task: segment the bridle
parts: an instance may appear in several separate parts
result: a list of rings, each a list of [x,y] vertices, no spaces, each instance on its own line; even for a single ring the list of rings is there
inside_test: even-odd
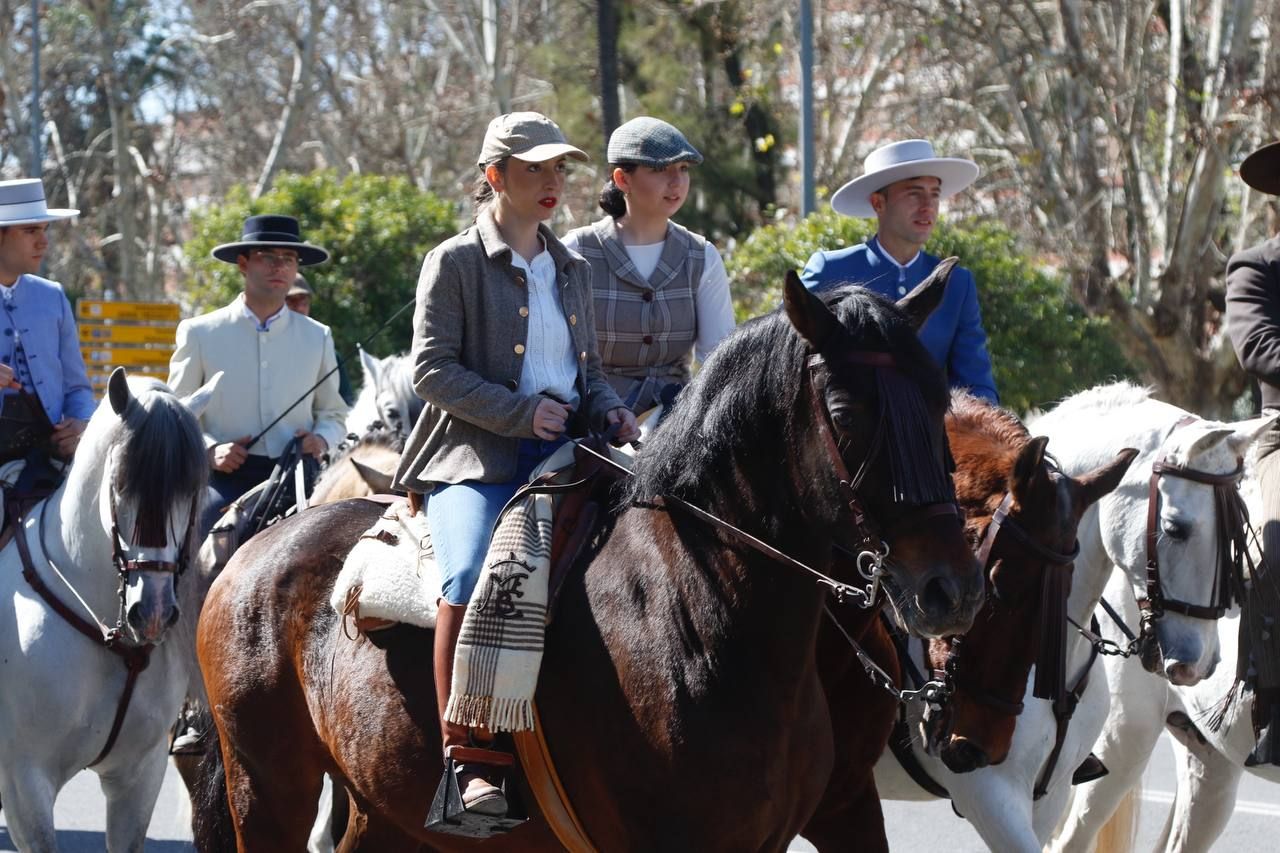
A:
[[[128,640],[125,631],[125,597],[129,573],[143,571],[173,573],[175,585],[187,566],[188,549],[198,520],[197,511],[198,495],[192,498],[187,530],[176,561],[130,560],[126,555],[127,544],[120,533],[115,486],[108,484],[111,519],[112,560],[118,575],[119,612],[115,628],[108,628],[96,615],[53,561],[46,543],[45,523],[48,513],[48,503],[41,505],[38,536],[45,564],[54,572],[89,614],[87,619],[63,602],[36,572],[29,545],[22,506],[15,500],[8,503],[8,516],[13,519],[15,540],[23,567],[23,577],[48,606],[73,628],[96,644],[120,657],[127,671],[126,680],[106,742],[100,752],[86,767],[93,767],[107,757],[117,740],[139,675],[148,667],[154,644],[136,644]],[[110,483],[111,468],[105,475]]]
[[[1011,516],[1014,497],[1012,492],[1007,492],[992,517],[975,554],[985,575],[989,576],[997,556],[997,543],[1012,539],[1045,565],[1042,573],[1036,685],[1032,695],[1057,702],[1066,692],[1061,675],[1065,666],[1055,665],[1065,658],[1065,608],[1072,566],[1080,548],[1078,539],[1069,551],[1059,551],[1040,542]],[[933,680],[944,682],[948,701],[959,690],[963,690],[968,699],[1006,716],[1018,717],[1024,709],[1024,702],[1003,697],[967,678],[961,666],[965,644],[963,635],[949,638],[951,645],[942,667],[933,669]],[[925,716],[925,726],[930,732],[929,743],[937,743],[950,735],[950,724],[944,724],[944,702],[928,707]]]
[[[1149,482],[1146,536],[1146,595],[1138,600],[1144,626],[1161,618],[1165,612],[1174,612],[1198,619],[1215,620],[1223,616],[1232,603],[1233,590],[1239,591],[1243,582],[1243,561],[1247,553],[1248,510],[1238,488],[1244,473],[1244,460],[1238,457],[1237,468],[1225,474],[1214,474],[1167,462],[1163,457],[1153,464]],[[1158,553],[1159,496],[1158,485],[1162,475],[1214,486],[1215,511],[1219,548],[1214,589],[1209,604],[1201,605],[1170,597],[1164,593],[1160,575]]]
[[[884,562],[889,553],[889,545],[877,531],[858,493],[858,488],[866,474],[869,463],[884,440],[885,419],[880,419],[868,453],[855,476],[850,476],[825,405],[826,378],[819,369],[826,367],[826,359],[820,354],[810,354],[806,360],[815,422],[829,461],[838,480],[840,492],[857,535],[857,542],[853,549],[838,548],[853,557],[862,583],[852,584],[839,580],[784,553],[771,545],[705,510],[673,495],[658,496],[650,502],[634,502],[633,507],[659,509],[674,506],[730,536],[775,561],[813,576],[818,584],[828,587],[840,603],[853,602],[858,608],[866,610],[878,606],[880,585],[886,573]],[[935,516],[959,516],[954,502],[940,502],[919,507],[892,527],[890,532]],[[869,366],[896,369],[897,365],[891,353],[876,351],[856,351],[841,356],[845,362]],[[577,446],[629,477],[633,472],[581,442]]]
[[[835,427],[824,403],[829,369],[826,356],[815,353],[807,357],[806,364],[811,390],[810,400],[815,422],[830,464],[838,480],[838,489],[853,522],[856,543],[853,549],[838,549],[854,555],[859,574],[870,582],[867,601],[859,606],[867,609],[875,604],[880,582],[885,573],[883,565],[891,549],[884,538],[892,538],[892,533],[934,517],[947,516],[959,519],[959,512],[954,501],[935,502],[918,507],[898,520],[882,535],[877,531],[858,493],[872,461],[883,444],[887,425],[886,417],[879,418],[868,450],[855,475],[851,475],[844,461],[841,442],[837,440]],[[855,351],[842,355],[841,360],[847,363],[878,368],[897,369],[897,364],[892,354],[880,351]]]

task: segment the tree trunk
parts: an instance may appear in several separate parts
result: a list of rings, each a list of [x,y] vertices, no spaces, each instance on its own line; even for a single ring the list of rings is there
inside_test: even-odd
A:
[[[291,84],[273,142],[252,195],[256,199],[268,191],[280,166],[285,150],[293,131],[306,107],[313,73],[317,36],[322,18],[319,0],[309,0],[307,27],[295,59]]]
[[[621,122],[618,92],[618,62],[617,58],[618,22],[614,0],[598,0],[597,7],[598,42],[600,90],[603,136],[606,146],[611,135]]]

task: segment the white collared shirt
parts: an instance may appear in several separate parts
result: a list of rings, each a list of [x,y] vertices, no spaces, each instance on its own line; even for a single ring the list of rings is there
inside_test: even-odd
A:
[[[886,250],[882,246],[877,238],[873,238],[876,252],[885,260],[895,266],[898,270],[898,280],[900,283],[906,280],[906,270],[921,257],[922,251],[917,249],[917,253],[905,264],[901,263]],[[905,295],[905,288],[899,287],[899,295]]]
[[[288,308],[287,304],[270,316],[264,321],[260,321],[258,317],[248,306],[244,301],[240,301],[244,317],[253,321],[258,331],[268,331],[271,325],[282,316]]]
[[[576,408],[579,402],[575,384],[578,368],[568,327],[558,293],[555,261],[544,245],[541,252],[528,262],[518,253],[512,251],[512,264],[526,272],[529,310],[527,335],[518,392],[528,395],[546,393]]]

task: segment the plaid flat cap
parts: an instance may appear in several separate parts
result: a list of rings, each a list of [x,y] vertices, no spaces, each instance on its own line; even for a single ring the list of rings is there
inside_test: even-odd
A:
[[[647,116],[641,116],[628,121],[616,129],[610,137],[607,149],[607,160],[611,164],[637,163],[648,166],[659,167],[681,162],[702,163],[703,157],[673,125],[659,119]]]

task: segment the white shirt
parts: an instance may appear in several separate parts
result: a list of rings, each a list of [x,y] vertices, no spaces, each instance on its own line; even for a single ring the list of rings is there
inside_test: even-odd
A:
[[[264,321],[260,321],[255,313],[248,307],[247,303],[242,301],[243,316],[253,321],[258,331],[268,331],[273,323],[281,317],[288,308],[287,304],[270,316]]]
[[[518,391],[526,395],[545,393],[576,408],[579,402],[575,381],[578,373],[578,367],[568,326],[559,297],[554,259],[545,247],[529,263],[518,253],[512,251],[512,264],[526,272],[529,310],[527,335]]]

